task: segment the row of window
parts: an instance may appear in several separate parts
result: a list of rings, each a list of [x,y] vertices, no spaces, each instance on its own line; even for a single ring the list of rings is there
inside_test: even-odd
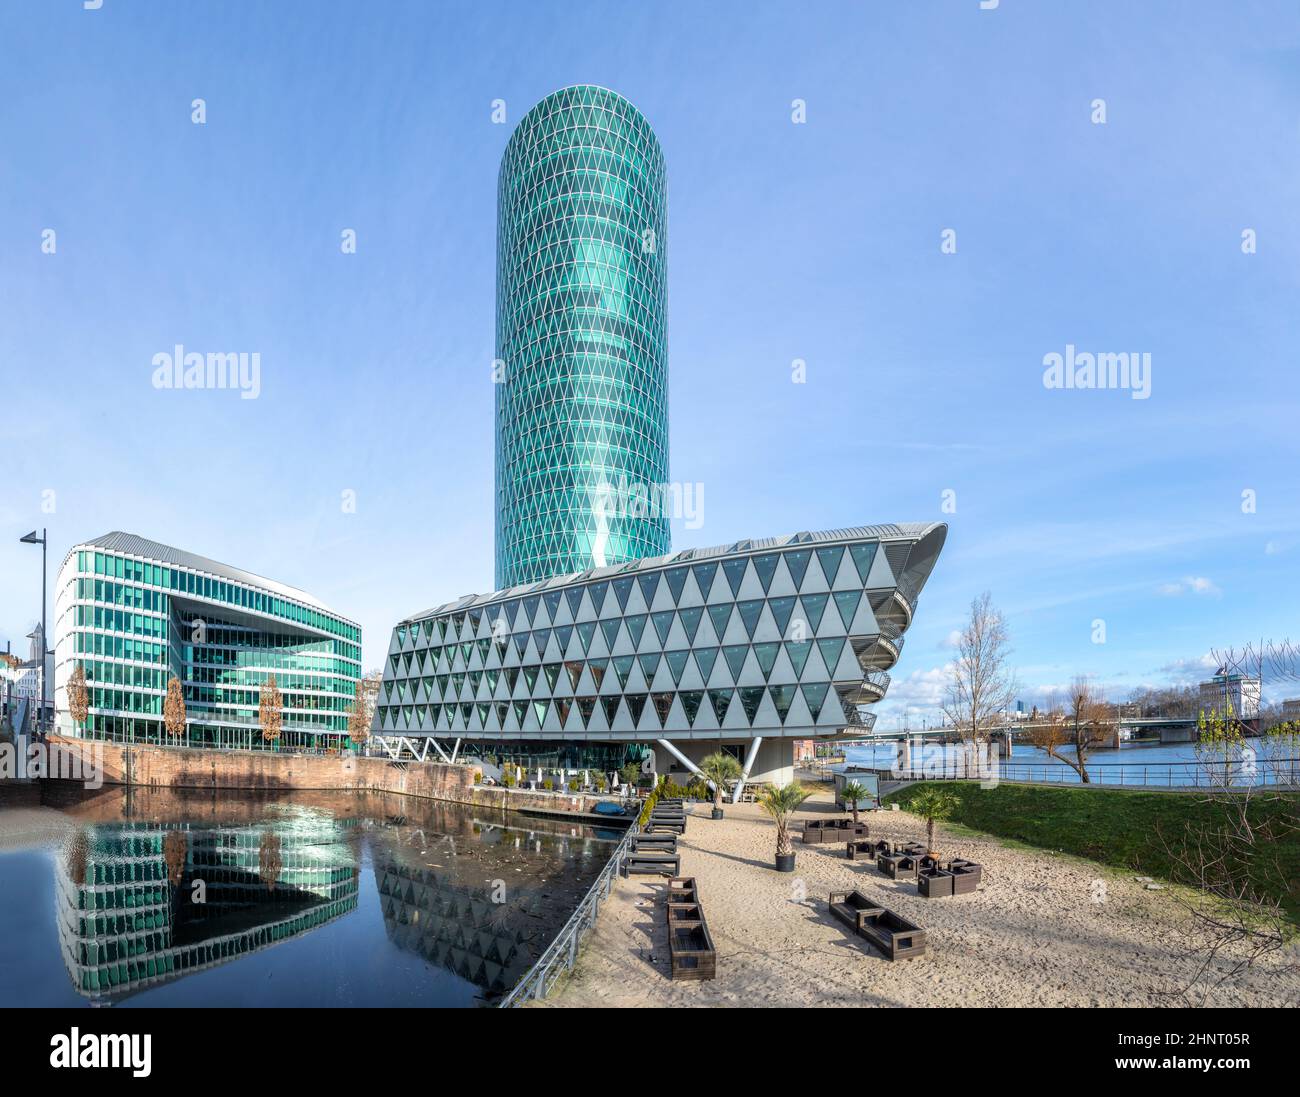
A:
[[[106,580],[78,579],[76,583],[76,595],[79,600],[91,601],[166,614],[169,608],[169,597],[160,591],[123,583],[110,582]]]
[[[78,552],[78,571],[127,580],[165,589],[174,590],[278,617],[335,634],[357,643],[361,642],[361,629],[326,613],[298,603],[221,579],[175,568],[96,551],[82,550]]]
[[[152,663],[167,663],[167,649],[164,645],[137,640],[127,636],[80,631],[75,634],[75,650],[82,654],[95,654],[110,658]]]
[[[168,623],[166,619],[139,613],[78,604],[75,608],[74,620],[78,627],[91,627],[118,633],[129,633],[162,639],[167,637]]]

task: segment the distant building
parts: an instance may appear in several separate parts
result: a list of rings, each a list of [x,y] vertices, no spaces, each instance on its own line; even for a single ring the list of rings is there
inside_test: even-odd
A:
[[[1300,719],[1300,698],[1295,698],[1282,701],[1282,716],[1284,720]]]
[[[1226,667],[1221,667],[1212,679],[1199,685],[1199,710],[1207,716],[1214,714],[1225,717],[1231,715],[1244,720],[1258,719],[1261,699],[1261,679],[1228,672]]]

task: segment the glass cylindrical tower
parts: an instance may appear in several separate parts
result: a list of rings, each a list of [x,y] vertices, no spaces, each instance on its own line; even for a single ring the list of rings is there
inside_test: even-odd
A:
[[[498,189],[496,456],[496,587],[500,588],[669,552],[668,473],[666,253],[666,196],[664,157],[651,127],[631,103],[603,87],[575,86],[550,94],[524,116],[508,141],[500,170]]]

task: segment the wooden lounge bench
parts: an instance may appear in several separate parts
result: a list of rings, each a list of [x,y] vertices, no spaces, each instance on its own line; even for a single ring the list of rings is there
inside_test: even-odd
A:
[[[890,910],[885,909],[862,916],[860,933],[864,938],[891,960],[906,959],[922,955],[926,950],[926,931],[913,922]]]
[[[716,952],[706,922],[669,924],[669,944],[671,975],[672,980],[685,979],[700,980],[711,979],[716,976]]]
[[[982,865],[961,859],[953,859],[949,866],[949,871],[953,878],[953,895],[969,894],[975,892],[982,879]]]
[[[952,873],[935,866],[931,868],[919,871],[917,876],[918,892],[922,897],[929,898],[951,897],[953,894],[954,878]]]
[[[632,839],[632,847],[634,851],[640,851],[656,849],[665,850],[669,852],[676,852],[677,835],[672,833],[655,833],[651,834],[640,834]]]
[[[890,855],[881,854],[877,858],[877,869],[894,880],[900,879],[915,878],[918,870],[918,858],[908,853],[898,853]]]
[[[802,841],[807,844],[824,842],[825,820],[805,820],[802,835]]]
[[[701,906],[696,902],[669,902],[666,908],[668,925],[678,925],[704,922],[704,918]]]
[[[866,839],[857,839],[846,842],[846,857],[851,860],[862,859],[872,859],[877,856],[875,844]]]
[[[677,853],[653,852],[634,852],[627,855],[624,861],[624,875],[629,876],[633,874],[657,874],[675,877],[680,873],[680,857]]]
[[[684,834],[686,827],[685,820],[667,820],[652,816],[647,823],[645,833],[651,834],[657,831],[671,832],[677,834]]]
[[[831,892],[829,898],[830,911],[833,915],[856,932],[860,932],[864,917],[869,914],[880,914],[884,909],[870,900],[859,890],[850,891]]]
[[[699,890],[695,885],[695,876],[674,876],[668,883],[668,900],[669,904],[678,903],[698,903],[700,899]]]

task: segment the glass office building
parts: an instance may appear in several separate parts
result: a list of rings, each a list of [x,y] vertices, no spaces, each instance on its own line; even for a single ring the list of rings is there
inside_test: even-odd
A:
[[[665,165],[658,141],[646,121],[626,99],[604,88],[577,85],[548,95],[521,119],[505,150],[498,181],[496,460],[496,583],[499,588],[668,552],[670,525],[656,494],[668,480]]]
[[[74,547],[64,561],[55,588],[55,701],[61,733],[114,741],[252,748],[266,747],[258,721],[261,687],[273,674],[283,699],[282,748],[326,748],[342,746],[347,734],[347,716],[361,672],[361,629],[302,591],[208,559],[126,533],[115,532]],[[163,708],[169,679],[174,676],[183,684],[187,727],[184,737],[172,738],[163,729]],[[75,726],[68,709],[68,682],[79,664],[85,673],[89,716],[83,726]]]
[[[512,759],[554,755],[566,766],[604,768],[631,753],[654,752],[659,773],[729,745],[763,776],[791,769],[793,739],[869,733],[875,721],[869,706],[884,698],[920,595],[947,536],[946,524],[872,526],[739,542],[562,576],[440,606],[397,623],[390,646],[373,729],[379,737],[465,741],[465,751]]]

